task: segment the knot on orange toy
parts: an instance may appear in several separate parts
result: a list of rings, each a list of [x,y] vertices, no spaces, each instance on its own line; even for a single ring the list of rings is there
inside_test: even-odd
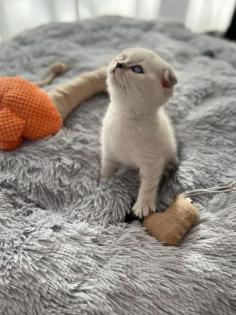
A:
[[[34,140],[42,138],[56,133],[62,127],[62,119],[60,114],[56,109],[46,92],[35,85],[19,77],[0,77],[0,149],[11,150],[19,146],[24,138]]]

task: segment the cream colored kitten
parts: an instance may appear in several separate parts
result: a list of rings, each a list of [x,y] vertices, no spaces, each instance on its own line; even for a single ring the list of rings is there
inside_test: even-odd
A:
[[[173,71],[167,63],[154,53],[144,48],[131,48],[125,50],[112,61],[108,68],[108,76],[107,83],[111,101],[103,122],[101,143],[102,145],[102,154],[101,177],[107,180],[111,177],[120,163],[139,169],[141,182],[137,200],[133,208],[134,213],[140,217],[147,216],[151,211],[155,211],[156,197],[157,188],[164,169],[167,164],[176,160],[176,143],[173,130],[168,117],[162,107],[173,93],[173,87],[177,81]]]

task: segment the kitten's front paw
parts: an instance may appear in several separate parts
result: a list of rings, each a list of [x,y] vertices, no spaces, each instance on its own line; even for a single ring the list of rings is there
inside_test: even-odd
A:
[[[132,209],[135,215],[140,218],[145,217],[150,213],[153,212],[155,212],[155,203],[150,201],[142,202],[136,201],[136,202],[133,207],[133,209]]]

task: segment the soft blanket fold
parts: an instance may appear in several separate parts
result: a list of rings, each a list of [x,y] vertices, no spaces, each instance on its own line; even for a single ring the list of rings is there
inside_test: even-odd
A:
[[[69,314],[136,314],[233,315],[236,311],[236,192],[212,196],[203,196],[193,199],[201,209],[201,218],[199,224],[193,228],[179,248],[165,247],[147,234],[139,222],[123,223],[137,194],[138,180],[137,173],[122,168],[109,183],[97,187],[97,175],[99,168],[99,129],[108,101],[106,94],[95,97],[73,112],[59,133],[53,137],[34,142],[26,142],[15,152],[0,152],[0,314]],[[179,79],[175,95],[167,107],[175,125],[179,148],[180,165],[178,170],[162,188],[161,203],[167,203],[178,193],[186,189],[205,187],[236,179],[236,46],[232,43],[202,35],[194,35],[179,24],[167,22],[148,22],[115,17],[104,17],[75,23],[46,25],[24,33],[0,46],[0,76],[20,75],[35,82],[49,65],[58,60],[70,63],[71,69],[67,74],[56,80],[55,84],[61,83],[85,70],[91,70],[108,63],[113,56],[126,47],[141,46],[153,49],[176,67]],[[206,49],[211,49],[214,54],[214,59],[203,54]]]

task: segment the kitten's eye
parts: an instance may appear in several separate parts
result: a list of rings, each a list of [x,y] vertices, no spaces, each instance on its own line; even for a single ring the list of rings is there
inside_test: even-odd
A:
[[[131,70],[136,73],[143,73],[143,69],[140,65],[136,65],[129,68],[131,69]]]

